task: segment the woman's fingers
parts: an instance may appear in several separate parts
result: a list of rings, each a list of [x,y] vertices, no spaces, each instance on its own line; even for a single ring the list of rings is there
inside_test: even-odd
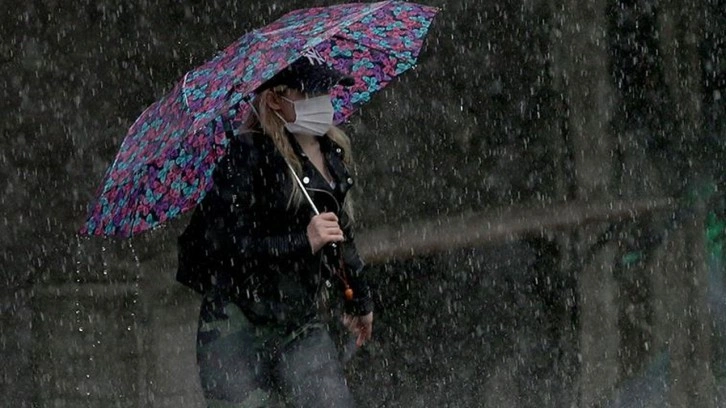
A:
[[[318,230],[322,235],[326,234],[329,236],[335,235],[336,237],[339,235],[343,236],[342,230],[340,227],[334,214],[330,213],[324,213],[319,216],[322,217],[328,214],[332,215],[333,218],[321,221],[317,224]]]
[[[360,348],[367,341],[371,339],[372,335],[372,333],[370,325],[363,323],[358,327],[357,335],[358,333],[358,335],[356,343]]]
[[[342,323],[350,332],[356,336],[356,344],[359,348],[366,343],[364,342],[371,340],[372,336],[372,326],[373,318],[372,313],[364,316],[352,316],[345,314],[343,316]]]
[[[361,321],[360,328],[361,326],[361,332],[365,335],[366,339],[369,339],[371,335],[371,324],[366,322]]]
[[[348,316],[349,315],[344,315],[343,320],[343,324],[346,329],[352,333],[357,335],[359,331],[356,318]]]
[[[337,216],[333,213],[322,213],[315,216],[311,219],[311,224],[318,226],[338,226],[338,220]]]
[[[321,235],[326,242],[333,242],[342,241],[344,237],[342,231],[338,230],[334,230],[330,229],[332,230],[327,230],[321,234]]]
[[[331,242],[339,242],[344,240],[344,235],[339,225],[337,216],[331,212],[327,212],[314,216],[311,220],[307,229],[307,233],[311,246],[312,252],[315,253],[323,246]]]
[[[359,316],[352,317],[344,314],[343,321],[344,325],[350,332],[356,336],[356,344],[359,348],[372,338],[372,316],[368,315],[363,317]]]
[[[361,317],[361,322],[363,327],[364,341],[369,341],[372,337],[372,331],[373,315],[374,314],[370,313],[368,315]]]
[[[331,221],[337,223],[338,221],[338,217],[332,212],[326,212],[318,215],[315,217],[319,217],[322,220],[327,221]]]

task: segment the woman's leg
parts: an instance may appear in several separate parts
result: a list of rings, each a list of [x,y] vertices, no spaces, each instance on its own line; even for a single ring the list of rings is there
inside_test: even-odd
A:
[[[295,407],[307,408],[328,407],[344,408],[353,407],[354,403],[345,379],[342,365],[338,357],[338,352],[328,332],[322,327],[315,327],[309,329],[290,343],[281,351],[275,372],[281,389],[288,403]]]
[[[257,408],[270,406],[272,383],[270,378],[271,368],[270,350],[266,350],[266,338],[264,330],[254,326],[234,303],[228,303],[213,297],[205,297],[202,306],[197,341],[197,357],[202,388],[209,407],[230,408]]]

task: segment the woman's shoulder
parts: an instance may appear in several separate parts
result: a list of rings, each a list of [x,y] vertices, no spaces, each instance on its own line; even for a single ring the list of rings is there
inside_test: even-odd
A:
[[[249,147],[258,148],[262,146],[267,138],[263,132],[258,130],[250,129],[240,129],[234,137],[233,142]]]
[[[243,159],[248,162],[256,162],[262,157],[268,154],[274,146],[270,138],[260,131],[252,130],[240,130],[230,142],[227,152],[228,156],[233,159],[239,160]]]
[[[246,175],[246,177],[272,179],[277,179],[279,175],[286,167],[281,155],[278,153],[274,143],[270,137],[264,133],[259,131],[246,131],[242,132],[238,132],[232,140],[231,140],[224,158],[222,159],[219,171],[223,173],[221,177],[231,178]]]

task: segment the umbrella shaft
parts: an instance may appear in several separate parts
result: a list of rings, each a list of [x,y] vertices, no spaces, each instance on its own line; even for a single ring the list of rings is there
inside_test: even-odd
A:
[[[305,197],[311,206],[316,215],[319,215],[319,212],[316,206],[311,198],[308,193],[306,189],[292,167],[289,163],[287,163],[296,181],[296,182],[300,188]]]

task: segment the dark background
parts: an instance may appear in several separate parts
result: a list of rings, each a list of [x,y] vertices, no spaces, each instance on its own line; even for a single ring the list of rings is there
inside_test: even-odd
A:
[[[382,229],[415,231],[424,223],[440,223],[444,232],[410,254],[411,243],[393,238],[383,243],[398,255],[369,257],[378,295],[375,340],[348,365],[351,385],[362,406],[506,407],[511,406],[726,406],[726,385],[723,232],[724,225],[723,164],[726,75],[726,5],[722,0],[649,1],[505,1],[427,1],[440,8],[416,67],[386,89],[344,126],[354,143],[359,183],[356,200],[362,245]],[[8,407],[202,406],[193,353],[199,298],[172,280],[176,265],[175,239],[189,218],[183,216],[166,227],[126,241],[76,238],[88,204],[132,121],[188,71],[243,34],[295,8],[334,3],[302,1],[3,1],[0,13],[0,209],[0,347],[3,363],[0,391]],[[462,214],[478,215],[458,232],[444,228]],[[501,235],[476,243],[466,238],[493,233],[492,220],[500,221]],[[596,215],[582,219],[576,210],[587,209]],[[612,216],[611,208],[625,208],[624,215]]]

